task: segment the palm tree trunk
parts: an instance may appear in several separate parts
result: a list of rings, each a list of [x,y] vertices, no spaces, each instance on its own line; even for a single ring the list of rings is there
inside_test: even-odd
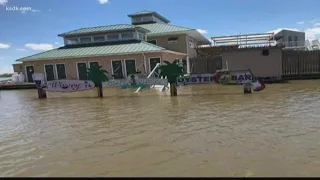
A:
[[[170,95],[173,96],[177,96],[177,90],[176,83],[170,83]]]
[[[99,97],[102,98],[103,98],[103,88],[101,83],[99,86],[98,84]]]

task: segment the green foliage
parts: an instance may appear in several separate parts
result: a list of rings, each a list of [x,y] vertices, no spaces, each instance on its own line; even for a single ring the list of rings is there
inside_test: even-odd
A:
[[[109,80],[107,76],[107,72],[108,73],[106,70],[102,69],[102,66],[92,66],[89,68],[87,68],[88,79],[92,81],[96,86],[98,86],[102,85],[102,83]]]
[[[0,77],[10,77],[14,74],[10,73],[3,73],[5,74],[0,74]]]
[[[183,69],[182,65],[181,67],[177,61],[172,62],[174,63],[167,62],[169,61],[164,61],[165,64],[164,65],[160,65],[159,70],[160,68],[160,77],[167,78],[169,83],[175,83],[177,82],[177,78],[184,75]]]

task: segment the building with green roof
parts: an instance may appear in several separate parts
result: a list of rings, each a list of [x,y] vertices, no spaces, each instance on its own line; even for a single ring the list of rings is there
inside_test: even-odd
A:
[[[211,44],[207,39],[195,29],[169,24],[170,21],[156,12],[146,11],[142,11],[127,15],[131,18],[131,24],[120,24],[94,27],[82,28],[58,34],[58,36],[64,38],[64,46],[59,48],[47,51],[18,59],[19,64],[14,64],[14,72],[22,72],[26,74],[28,82],[33,82],[32,73],[44,73],[47,80],[62,79],[78,79],[83,80],[87,79],[86,68],[95,65],[100,65],[109,72],[112,77],[118,79],[125,78],[129,75],[138,71],[145,75],[149,74],[156,65],[164,60],[170,61],[179,60],[184,62],[186,72],[189,68],[188,58],[197,56],[195,48],[199,45]]]

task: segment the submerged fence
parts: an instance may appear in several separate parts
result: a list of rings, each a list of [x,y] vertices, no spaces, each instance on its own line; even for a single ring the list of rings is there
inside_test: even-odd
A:
[[[306,76],[317,78],[315,77],[320,77],[320,51],[316,50],[318,51],[283,51],[282,58],[282,76],[285,78],[292,78],[300,76],[301,77],[308,77]]]
[[[215,73],[217,69],[218,70],[222,69],[222,57],[218,56],[219,57],[203,57],[191,58],[189,59],[190,63],[190,70],[192,74],[198,74]]]

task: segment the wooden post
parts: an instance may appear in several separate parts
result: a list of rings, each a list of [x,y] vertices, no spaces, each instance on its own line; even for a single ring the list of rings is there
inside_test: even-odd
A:
[[[43,99],[47,98],[46,92],[44,89],[43,91],[42,82],[41,80],[36,80],[33,82],[35,82],[37,89],[38,93],[38,97],[39,99]]]
[[[252,93],[251,90],[251,84],[249,82],[245,82],[244,84],[243,82],[243,90],[244,94],[248,94]]]
[[[39,99],[43,99],[47,98],[46,91],[45,92],[42,88],[38,88],[38,97]]]

